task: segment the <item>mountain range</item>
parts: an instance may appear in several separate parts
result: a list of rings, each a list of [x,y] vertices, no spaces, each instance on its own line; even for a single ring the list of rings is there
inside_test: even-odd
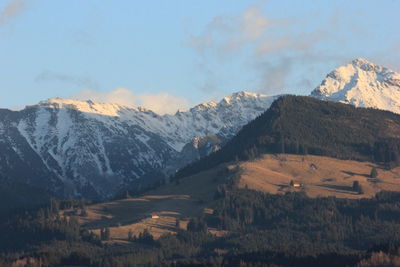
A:
[[[218,150],[233,137],[245,125],[266,111],[279,96],[270,96],[245,92],[238,92],[224,98],[219,103],[211,102],[198,105],[187,111],[179,111],[173,115],[160,115],[144,108],[56,98],[47,100],[19,111],[0,110],[0,161],[0,176],[42,188],[61,196],[100,199],[109,197],[124,189],[137,190],[172,175],[187,164]],[[311,96],[319,99],[352,104],[359,107],[370,107],[400,113],[400,74],[362,59],[356,59],[347,65],[340,67],[328,74],[319,86],[312,91]]]
[[[65,99],[50,99],[16,112],[0,109],[0,145],[5,153],[1,154],[0,172],[2,176],[16,179],[29,184],[33,184],[59,194],[72,197],[101,198],[108,197],[124,188],[137,189],[174,173],[176,169],[213,151],[236,134],[239,129],[267,109],[276,97],[240,92],[224,98],[218,103],[211,102],[198,105],[188,111],[180,111],[173,115],[159,115],[149,110],[112,104],[101,104],[90,101],[80,101]]]

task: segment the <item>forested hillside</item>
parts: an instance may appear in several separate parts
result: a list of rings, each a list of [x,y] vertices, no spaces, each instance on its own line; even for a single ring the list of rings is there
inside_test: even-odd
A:
[[[176,235],[166,234],[155,240],[147,230],[140,232],[132,232],[125,237],[124,245],[109,243],[110,229],[106,227],[99,237],[78,224],[78,216],[86,215],[60,216],[59,209],[84,208],[85,203],[77,201],[52,201],[50,205],[39,210],[16,215],[0,223],[0,266],[8,266],[17,260],[49,266],[161,266],[257,266],[344,266],[354,266],[362,260],[378,262],[373,257],[377,252],[382,253],[380,259],[386,257],[395,260],[400,257],[400,237],[399,233],[400,199],[399,193],[381,192],[371,199],[354,200],[330,198],[309,198],[300,193],[289,193],[285,195],[271,195],[244,189],[237,189],[234,184],[227,184],[215,195],[217,202],[213,213],[192,218],[186,228],[179,230]],[[224,234],[214,235],[209,229],[215,229]]]
[[[20,182],[2,178],[0,176],[0,219],[2,219],[10,213],[14,213],[17,211],[25,210],[31,208],[36,208],[47,203],[50,199],[51,195],[43,190],[27,184]]]
[[[395,166],[399,162],[400,148],[400,116],[391,112],[372,109],[360,108],[340,103],[319,100],[309,97],[288,95],[281,97],[273,103],[270,109],[242,128],[240,132],[220,150],[180,170],[176,176],[183,177],[225,162],[251,159],[263,153],[283,153],[321,155],[343,159],[382,162],[389,167]]]

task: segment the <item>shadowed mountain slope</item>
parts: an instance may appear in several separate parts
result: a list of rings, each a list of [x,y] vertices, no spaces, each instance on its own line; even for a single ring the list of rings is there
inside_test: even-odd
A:
[[[344,104],[319,100],[311,97],[295,96],[288,95],[281,97],[273,103],[268,110],[246,126],[220,150],[182,169],[177,173],[177,177],[187,176],[202,170],[210,168],[224,162],[251,159],[263,153],[277,153],[308,154],[355,160],[383,162],[393,164],[397,163],[400,149],[400,116],[390,112],[356,107]]]

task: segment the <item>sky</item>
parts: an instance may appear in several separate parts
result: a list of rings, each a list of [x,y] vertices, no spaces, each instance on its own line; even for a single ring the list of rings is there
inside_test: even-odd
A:
[[[400,72],[400,0],[348,0],[344,1],[306,0],[235,1],[221,0],[140,0],[0,0],[0,108],[17,109],[53,97],[69,98],[147,107],[161,113],[173,113],[178,109],[186,109],[200,102],[215,101],[234,92],[247,91],[272,95],[286,93],[308,95],[322,80],[333,69],[360,57]]]

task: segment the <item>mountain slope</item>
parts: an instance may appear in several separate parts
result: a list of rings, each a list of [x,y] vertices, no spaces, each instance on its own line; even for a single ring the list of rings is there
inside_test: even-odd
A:
[[[149,110],[141,108],[56,98],[47,100],[18,112],[0,110],[0,145],[3,152],[0,156],[0,175],[35,185],[58,194],[71,197],[104,198],[126,189],[136,190],[149,185],[160,179],[174,174],[176,170],[219,149],[234,136],[245,125],[266,110],[277,97],[272,97],[244,92],[239,92],[224,98],[218,103],[211,102],[198,105],[187,111],[179,111],[173,115],[159,115]],[[348,103],[362,107],[372,107],[400,113],[400,75],[386,68],[375,65],[363,59],[358,59],[345,66],[341,67],[330,73],[311,95],[319,99]],[[291,143],[292,150],[311,149],[310,153],[323,153],[318,151],[323,144],[310,148],[305,148],[312,140],[303,140],[304,144]],[[321,127],[298,118],[299,114],[292,115],[299,120],[289,120],[294,125],[308,132],[304,127]],[[346,148],[342,153],[348,157],[358,158],[363,152]],[[278,130],[278,136],[269,136],[264,142],[275,142],[275,152],[279,145],[276,139],[284,138]],[[256,148],[243,148],[247,156],[257,153]],[[329,153],[336,157],[335,142]],[[347,133],[351,138],[353,124],[345,124],[350,127]],[[239,146],[247,144],[254,141],[240,140]],[[355,124],[359,123],[358,119],[351,117]],[[362,150],[372,149],[364,144]],[[369,146],[378,144],[373,137],[373,141]],[[326,137],[330,135],[329,131],[322,135]],[[312,110],[307,116],[313,117]],[[338,141],[327,139],[330,143]],[[328,108],[328,112],[336,112]],[[377,125],[369,125],[373,128]]]
[[[122,189],[129,187],[134,190],[167,176],[186,164],[216,150],[239,130],[244,125],[266,110],[275,98],[246,92],[239,92],[223,99],[218,103],[212,102],[198,105],[188,111],[178,112],[174,115],[159,115],[147,109],[109,104],[101,104],[90,101],[80,101],[56,98],[41,102],[37,105],[29,106],[20,112],[2,111],[0,119],[0,143],[6,152],[1,155],[0,172],[3,176],[15,179],[20,179],[51,191],[71,197],[101,198],[108,197]],[[29,170],[31,177],[24,175],[20,170]],[[7,164],[10,160],[14,164]]]
[[[38,187],[58,193],[62,192],[62,185],[55,175],[50,171],[49,171],[39,155],[33,150],[27,141],[18,130],[15,123],[20,119],[20,113],[7,110],[0,110],[0,177],[8,178],[12,178],[15,182],[19,182],[36,185]]]
[[[369,107],[391,111],[396,113],[400,113],[400,74],[388,68],[371,63],[364,59],[355,59],[349,64],[340,67],[329,73],[319,86],[312,91],[311,96],[316,97],[321,99],[352,104],[358,107]]]
[[[184,168],[177,173],[177,177],[187,176],[214,166],[237,159],[251,159],[262,153],[284,153],[321,155],[343,159],[348,159],[397,163],[400,155],[400,116],[390,112],[372,109],[357,108],[351,105],[319,100],[311,97],[289,96],[281,97],[273,103],[268,110],[246,126],[220,150]]]
[[[400,166],[389,170],[384,168],[378,164],[367,161],[357,161],[336,159],[329,157],[306,155],[274,154],[263,154],[257,159],[238,163],[240,174],[239,187],[251,189],[267,193],[276,194],[284,194],[288,192],[304,192],[310,197],[333,196],[337,198],[371,198],[381,191],[395,191],[400,192],[400,185],[399,181],[400,173]],[[373,166],[378,170],[378,178],[371,178],[370,175]],[[357,181],[362,189],[362,194],[353,189],[353,183]],[[299,187],[289,186],[291,182],[303,185]]]

